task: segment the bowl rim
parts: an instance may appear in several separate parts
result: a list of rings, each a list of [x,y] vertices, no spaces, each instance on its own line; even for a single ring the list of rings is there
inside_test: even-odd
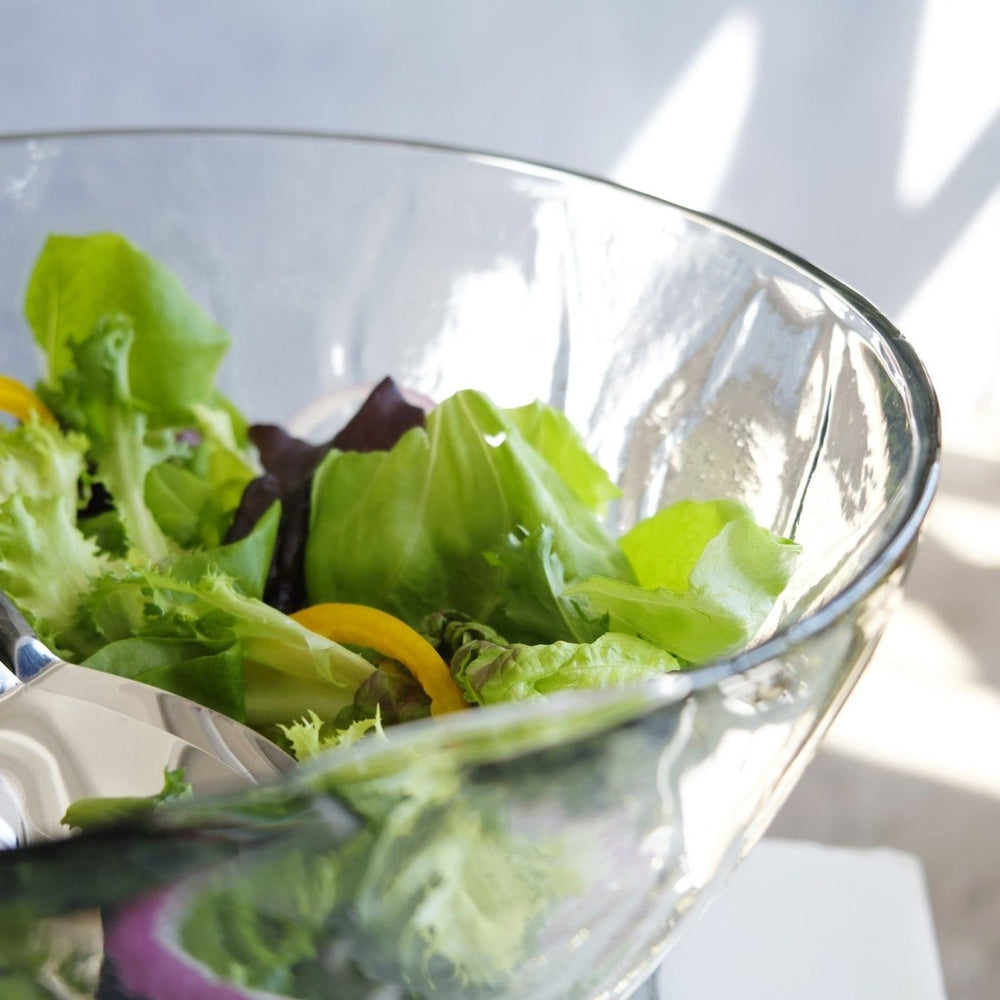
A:
[[[934,496],[940,475],[941,431],[939,401],[928,374],[916,351],[885,314],[858,291],[801,255],[753,231],[720,217],[586,171],[498,152],[433,141],[360,132],[261,127],[198,125],[161,125],[55,129],[0,134],[0,148],[35,142],[162,138],[248,139],[273,142],[313,141],[335,145],[381,147],[456,157],[525,175],[592,184],[669,209],[783,261],[833,293],[869,325],[896,364],[910,396],[918,440],[911,471],[914,487],[892,535],[879,547],[862,569],[826,602],[802,618],[782,627],[762,642],[735,654],[684,671],[690,692],[712,687],[721,681],[788,653],[792,648],[830,628],[853,607],[868,597],[905,559],[915,543]]]

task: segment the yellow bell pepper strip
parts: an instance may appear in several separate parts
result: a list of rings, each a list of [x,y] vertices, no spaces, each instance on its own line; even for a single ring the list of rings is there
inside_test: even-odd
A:
[[[38,396],[29,388],[17,380],[8,376],[0,375],[0,411],[7,413],[24,423],[35,415],[41,422],[54,423],[55,419],[49,410]]]
[[[430,697],[432,715],[441,715],[469,707],[443,659],[426,639],[404,622],[381,610],[364,605],[345,603],[320,603],[293,613],[291,617],[304,626],[336,642],[365,646],[398,661],[409,670]]]

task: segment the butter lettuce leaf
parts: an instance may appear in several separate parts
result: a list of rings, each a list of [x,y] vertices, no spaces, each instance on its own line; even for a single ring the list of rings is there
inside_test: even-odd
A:
[[[75,367],[73,346],[88,338],[98,323],[110,316],[124,316],[138,334],[128,365],[128,380],[138,404],[148,411],[152,427],[186,421],[193,405],[211,400],[216,372],[230,342],[226,333],[206,316],[171,271],[117,234],[101,233],[82,236],[50,235],[33,269],[26,294],[25,313],[47,362],[46,382],[52,382]]]
[[[639,585],[601,575],[568,586],[565,595],[578,600],[593,614],[606,614],[611,630],[640,636],[693,665],[737,652],[756,638],[790,577],[800,546],[757,524],[745,507],[731,501],[687,502],[661,510],[621,539],[622,549],[631,556]]]
[[[498,584],[504,599],[495,609],[491,620],[498,631],[518,635],[520,641],[538,643],[549,641],[555,636],[578,642],[589,642],[601,635],[608,628],[606,618],[587,615],[580,602],[563,596],[567,585],[565,568],[557,552],[554,533],[548,525],[542,525],[529,533],[520,527],[507,536],[497,550],[486,554],[487,561],[499,571]]]
[[[749,511],[736,501],[721,499],[710,501],[682,500],[662,509],[638,523],[618,541],[636,573],[636,583],[645,588],[665,588],[681,594],[688,588],[691,574],[707,546],[730,522],[749,515]]]
[[[578,499],[596,513],[602,514],[608,502],[621,496],[621,491],[590,453],[581,437],[566,415],[561,411],[537,400],[523,406],[504,410],[504,414],[518,429],[524,438],[556,471]]]
[[[569,581],[600,574],[631,581],[634,575],[624,554],[604,530],[593,510],[574,493],[550,463],[526,440],[512,420],[480,393],[468,389],[444,401],[428,415],[426,429],[410,429],[390,451],[362,454],[331,451],[314,476],[309,540],[306,551],[306,580],[310,601],[349,601],[380,607],[417,626],[426,615],[444,608],[457,608],[480,622],[490,623],[501,614],[510,580],[506,569],[493,558],[512,533],[551,529],[551,550]],[[545,642],[573,636],[563,620],[557,619],[546,629]],[[504,616],[504,627],[513,640],[520,638],[521,623],[509,610]],[[524,631],[537,639],[538,621],[524,622]]]

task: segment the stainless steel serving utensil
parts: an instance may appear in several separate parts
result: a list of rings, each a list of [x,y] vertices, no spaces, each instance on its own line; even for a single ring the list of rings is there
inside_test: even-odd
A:
[[[291,758],[263,736],[223,715],[180,696],[131,680],[65,662],[45,647],[10,600],[0,592],[0,746],[0,846],[11,847],[66,836],[70,831],[60,822],[70,804],[84,797],[153,795],[162,787],[165,769],[181,769],[197,794],[217,794],[279,777],[294,765]]]

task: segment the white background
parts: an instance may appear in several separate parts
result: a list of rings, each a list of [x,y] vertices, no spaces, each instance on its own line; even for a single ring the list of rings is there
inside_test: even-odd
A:
[[[886,844],[915,852],[926,867],[951,1000],[992,997],[1000,974],[1000,877],[994,872],[996,831],[1000,828],[1000,674],[992,625],[1000,599],[1000,294],[1000,4],[993,0],[703,0],[687,3],[646,0],[442,0],[420,4],[377,0],[39,2],[0,0],[0,133],[109,126],[218,125],[332,130],[430,140],[519,156],[609,177],[729,219],[788,247],[852,285],[894,319],[927,363],[942,400],[946,446],[943,483],[910,584],[908,600],[824,750],[777,822],[778,832],[837,843]]]

